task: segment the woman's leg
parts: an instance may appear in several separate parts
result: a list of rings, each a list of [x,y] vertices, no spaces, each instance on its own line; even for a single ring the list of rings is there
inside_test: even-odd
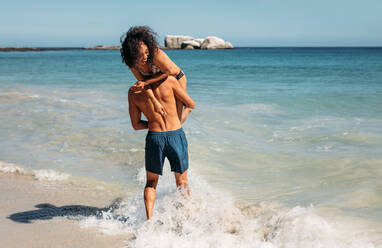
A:
[[[178,116],[180,121],[182,121],[183,106],[184,106],[182,102],[180,100],[176,99],[176,104]],[[185,74],[184,76],[179,79],[178,82],[183,89],[186,90],[187,86],[187,79]],[[185,121],[185,119],[187,117],[183,117]]]

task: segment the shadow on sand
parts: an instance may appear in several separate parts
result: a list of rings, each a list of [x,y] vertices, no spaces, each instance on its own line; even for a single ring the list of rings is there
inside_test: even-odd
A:
[[[48,203],[44,203],[36,205],[37,210],[33,210],[15,213],[7,217],[8,218],[16,222],[25,223],[33,223],[30,221],[37,220],[47,220],[51,219],[55,217],[79,217],[83,216],[86,217],[91,216],[95,216],[101,218],[102,216],[102,212],[111,211],[119,208],[119,203],[123,200],[120,198],[114,199],[110,206],[103,208],[99,208],[90,206],[78,205],[70,205],[58,207]]]

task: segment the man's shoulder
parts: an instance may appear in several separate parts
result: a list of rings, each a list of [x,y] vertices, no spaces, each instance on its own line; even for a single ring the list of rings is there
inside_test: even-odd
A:
[[[132,88],[131,86],[128,91],[128,96],[130,97],[134,97],[135,93]]]
[[[133,90],[130,88],[128,93],[128,97],[130,101],[137,103],[144,101],[146,101],[147,96],[145,92],[143,91],[138,91],[138,92]]]
[[[153,90],[155,92],[159,91],[161,95],[165,94],[166,95],[173,92],[173,91],[176,86],[176,80],[175,82],[172,80],[168,78],[164,81],[164,82],[158,85],[158,87],[154,87]]]
[[[165,83],[169,86],[176,86],[178,83],[175,77],[174,77],[170,75],[169,75],[166,80]]]
[[[128,94],[134,96],[142,93],[144,91],[138,90],[138,91],[133,89],[133,85],[131,86],[130,87],[128,91]]]

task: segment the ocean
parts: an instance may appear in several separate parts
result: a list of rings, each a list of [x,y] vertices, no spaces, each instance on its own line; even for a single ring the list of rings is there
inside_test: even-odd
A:
[[[189,179],[192,197],[184,198],[175,188],[175,183],[167,162],[164,175],[159,180],[157,200],[153,219],[146,222],[142,195],[144,184],[144,143],[146,131],[134,131],[129,120],[127,96],[129,87],[137,81],[122,62],[118,51],[84,51],[6,52],[0,54],[0,173],[24,172],[49,181],[76,180],[81,184],[93,181],[120,185],[127,192],[118,209],[103,212],[101,216],[80,217],[77,224],[84,228],[95,228],[105,235],[126,234],[128,247],[377,247],[382,247],[382,48],[365,48],[240,48],[229,50],[166,50],[167,55],[185,72],[188,80],[187,91],[197,104],[183,127],[188,138],[190,157]]]

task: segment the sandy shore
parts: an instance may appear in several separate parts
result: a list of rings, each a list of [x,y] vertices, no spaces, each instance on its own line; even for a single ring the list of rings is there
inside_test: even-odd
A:
[[[15,174],[5,174],[0,172],[0,246],[10,248],[15,247],[37,247],[41,248],[46,247],[52,248],[61,247],[122,247],[126,246],[126,236],[122,235],[105,235],[95,229],[89,228],[81,228],[77,220],[59,216],[61,214],[77,215],[82,213],[89,214],[94,214],[97,209],[101,209],[111,205],[114,199],[125,196],[123,190],[96,189],[87,187],[54,182],[55,183],[34,180],[29,177]]]

